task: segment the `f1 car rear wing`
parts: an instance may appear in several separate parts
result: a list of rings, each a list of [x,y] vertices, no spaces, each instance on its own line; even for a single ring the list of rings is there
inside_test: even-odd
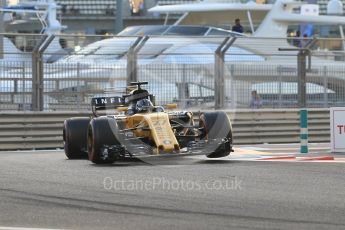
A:
[[[150,94],[145,90],[141,91],[137,91],[137,94],[132,94],[134,95],[128,94],[130,95],[124,95],[123,97],[125,98],[125,102],[129,103],[129,102],[133,101],[137,101],[137,100],[146,98],[152,100],[150,101],[154,102],[154,96],[151,94]]]
[[[92,111],[95,116],[97,116],[97,111],[102,110],[117,109],[118,107],[122,107],[127,106],[123,97],[115,96],[112,97],[96,97],[91,99],[91,103]]]

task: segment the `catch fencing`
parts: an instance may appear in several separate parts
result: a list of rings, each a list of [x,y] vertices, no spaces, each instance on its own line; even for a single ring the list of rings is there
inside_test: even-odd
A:
[[[1,54],[0,65],[0,111],[34,110],[57,111],[65,110],[84,111],[89,110],[90,98],[99,95],[121,95],[126,92],[126,85],[132,81],[149,81],[148,89],[155,95],[157,105],[176,102],[181,109],[229,109],[258,108],[297,108],[299,104],[299,80],[301,76],[297,47],[293,47],[291,38],[278,39],[272,38],[236,37],[213,36],[205,37],[157,36],[127,37],[105,36],[87,36],[61,35],[52,37],[40,35],[0,34],[4,39],[4,50]],[[306,57],[306,85],[306,105],[310,108],[326,108],[336,106],[345,106],[345,69],[343,41],[339,39],[304,39],[305,48],[310,51]],[[279,49],[296,48],[296,50],[288,51]]]

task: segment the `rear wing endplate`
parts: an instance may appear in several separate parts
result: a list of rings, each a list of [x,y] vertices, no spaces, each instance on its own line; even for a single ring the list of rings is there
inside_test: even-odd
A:
[[[95,97],[91,99],[91,103],[92,111],[95,116],[97,115],[96,112],[100,110],[104,110],[117,109],[118,107],[122,107],[127,106],[123,97],[115,96],[112,97]]]

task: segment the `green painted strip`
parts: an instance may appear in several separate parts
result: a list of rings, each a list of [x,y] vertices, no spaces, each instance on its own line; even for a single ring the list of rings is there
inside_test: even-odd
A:
[[[301,144],[300,149],[300,153],[308,153],[308,128],[308,113],[307,109],[301,109],[300,112],[300,129],[301,127],[300,134],[300,138]]]
[[[307,128],[308,126],[308,111],[306,109],[302,109],[301,111],[300,109],[300,127],[303,128]]]
[[[308,134],[300,134],[300,139],[308,139]]]
[[[308,153],[308,146],[306,145],[302,145],[300,149],[300,153]]]

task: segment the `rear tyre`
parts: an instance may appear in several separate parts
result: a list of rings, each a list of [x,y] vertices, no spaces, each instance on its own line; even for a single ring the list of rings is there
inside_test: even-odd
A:
[[[90,118],[78,117],[74,118],[71,118],[64,121],[63,136],[64,146],[64,150],[66,155],[68,159],[79,159],[86,158],[87,156],[87,133],[88,127],[90,120]]]
[[[205,155],[210,158],[216,158],[228,156],[232,150],[232,128],[231,123],[226,113],[221,111],[215,112],[206,112],[201,114],[199,121],[199,126],[202,130],[201,139],[206,140],[208,144],[206,150],[209,152]]]
[[[102,117],[98,117],[100,118],[95,118],[91,120],[88,130],[87,138],[88,146],[88,154],[89,160],[96,164],[109,164],[114,162],[117,157],[108,152],[107,146],[111,146],[120,145],[120,144],[115,135],[115,133],[119,131],[117,123],[114,118]]]

